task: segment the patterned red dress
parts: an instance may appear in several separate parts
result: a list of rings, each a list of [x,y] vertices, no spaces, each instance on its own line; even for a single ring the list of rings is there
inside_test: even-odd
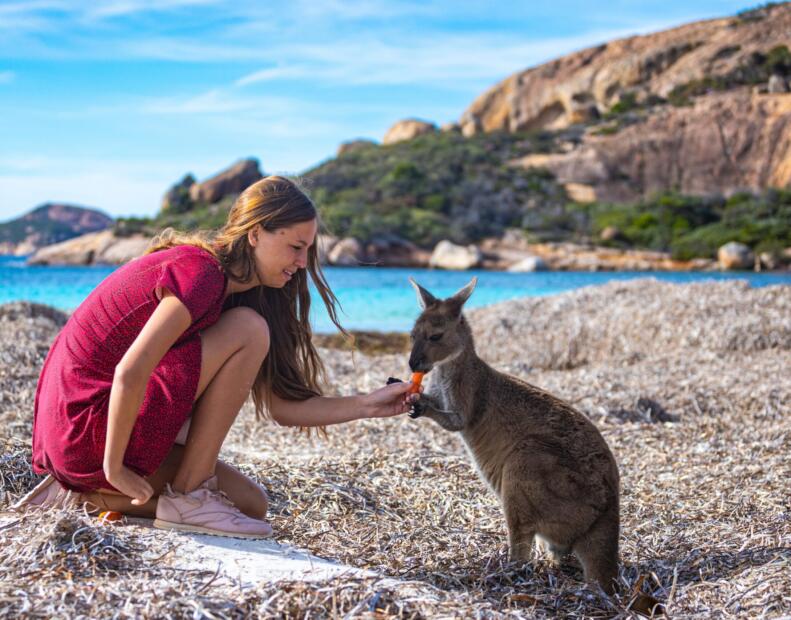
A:
[[[116,270],[100,283],[74,312],[53,343],[41,371],[35,399],[33,435],[33,470],[38,473],[49,473],[65,487],[78,492],[111,487],[102,473],[110,391],[116,366],[150,317],[159,302],[162,287],[166,288],[181,300],[190,312],[192,323],[156,367],[148,382],[145,396],[124,457],[124,464],[141,476],[148,476],[157,470],[170,450],[181,427],[191,413],[201,370],[201,341],[199,332],[215,323],[222,311],[227,278],[218,261],[208,251],[192,246],[179,246],[137,258]]]

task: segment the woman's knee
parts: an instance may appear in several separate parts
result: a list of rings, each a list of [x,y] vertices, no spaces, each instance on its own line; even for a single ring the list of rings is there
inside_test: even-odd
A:
[[[265,357],[269,350],[270,342],[270,332],[268,323],[265,318],[251,308],[247,307],[237,307],[224,312],[222,317],[233,324],[234,333],[238,336],[241,347],[249,348],[254,350]]]

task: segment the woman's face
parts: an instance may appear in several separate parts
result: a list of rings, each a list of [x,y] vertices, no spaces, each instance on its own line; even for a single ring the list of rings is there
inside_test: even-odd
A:
[[[248,233],[248,239],[253,248],[257,268],[261,278],[261,284],[269,287],[280,288],[284,286],[298,270],[306,268],[309,247],[314,244],[317,232],[317,223],[316,218],[270,232],[263,229],[260,225]]]

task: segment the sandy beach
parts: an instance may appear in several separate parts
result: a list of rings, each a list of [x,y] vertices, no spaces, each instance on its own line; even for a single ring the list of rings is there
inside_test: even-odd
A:
[[[343,575],[324,580],[280,579],[242,588],[225,574],[174,564],[181,538],[131,524],[104,526],[82,514],[66,512],[32,515],[0,531],[0,616],[229,617],[523,617],[630,617],[637,592],[654,597],[672,617],[781,617],[791,615],[791,371],[791,286],[752,288],[741,282],[674,284],[645,279],[586,288],[549,297],[520,299],[469,312],[479,355],[494,366],[567,399],[594,421],[610,444],[621,470],[622,512],[620,594],[609,599],[583,584],[574,559],[561,569],[553,568],[537,551],[532,565],[519,566],[508,563],[505,524],[496,499],[478,478],[459,439],[425,419],[398,418],[354,423],[313,435],[255,420],[248,402],[221,454],[269,489],[276,542],[307,550],[319,557],[375,572],[375,576]],[[17,303],[0,306],[0,440],[3,444],[0,509],[36,483],[29,466],[33,403],[37,377],[50,344],[67,317],[47,306]],[[388,376],[407,377],[407,355],[400,353],[373,355],[324,348],[329,394],[353,394],[383,385]]]

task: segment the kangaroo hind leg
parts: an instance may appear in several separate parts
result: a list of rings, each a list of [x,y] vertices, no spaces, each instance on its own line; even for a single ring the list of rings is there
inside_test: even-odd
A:
[[[616,590],[618,571],[618,552],[619,522],[617,516],[605,512],[595,523],[573,546],[573,552],[582,564],[586,581],[598,583],[606,593],[611,594]]]
[[[502,498],[509,538],[509,556],[512,561],[525,563],[531,559],[533,540],[535,536],[535,519],[529,506],[518,496],[512,496],[507,495]]]

